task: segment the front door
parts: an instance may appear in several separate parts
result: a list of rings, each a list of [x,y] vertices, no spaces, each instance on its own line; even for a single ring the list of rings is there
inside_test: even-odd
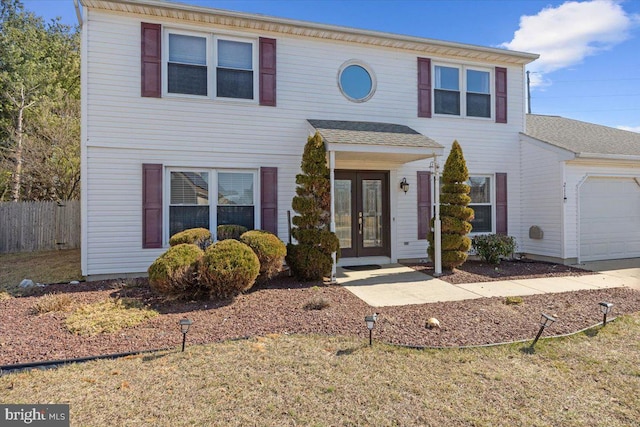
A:
[[[341,256],[345,258],[350,257],[379,256],[390,256],[389,192],[388,188],[389,176],[388,172],[368,171],[335,171],[335,199],[336,233],[340,241]]]

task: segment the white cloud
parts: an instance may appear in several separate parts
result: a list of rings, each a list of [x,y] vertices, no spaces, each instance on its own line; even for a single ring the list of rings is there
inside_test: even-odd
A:
[[[520,28],[515,32],[512,41],[504,43],[500,46],[512,50],[536,53],[540,54],[540,58],[528,66],[529,70],[537,73],[531,75],[533,86],[545,86],[544,74],[581,63],[587,57],[609,49],[628,38],[630,30],[640,23],[640,16],[627,14],[616,0],[595,0],[585,2],[568,1],[557,7],[546,7],[536,15],[520,17]]]
[[[617,126],[618,129],[634,132],[640,133],[640,126]]]

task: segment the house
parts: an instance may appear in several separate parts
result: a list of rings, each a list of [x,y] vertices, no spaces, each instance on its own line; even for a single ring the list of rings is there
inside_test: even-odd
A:
[[[341,265],[383,263],[426,257],[428,223],[433,207],[434,165],[442,165],[454,139],[461,143],[471,176],[474,233],[508,233],[516,238],[524,252],[561,259],[575,256],[554,232],[566,232],[571,218],[558,207],[548,214],[562,227],[555,231],[539,216],[531,217],[529,204],[537,203],[528,186],[538,179],[523,151],[532,150],[551,157],[556,151],[544,148],[526,128],[524,70],[538,55],[479,46],[249,14],[155,0],[80,0],[82,23],[82,272],[91,279],[141,273],[168,247],[169,235],[184,228],[207,227],[215,234],[216,225],[233,223],[275,232],[284,242],[290,238],[288,218],[304,146],[309,135],[319,131],[326,145],[333,178],[334,219],[342,250]],[[545,232],[542,240],[529,239],[528,228],[535,224]]]
[[[598,260],[640,257],[640,134],[556,116],[527,115],[525,132],[521,135],[522,217],[522,228],[518,242],[523,252],[571,263]]]

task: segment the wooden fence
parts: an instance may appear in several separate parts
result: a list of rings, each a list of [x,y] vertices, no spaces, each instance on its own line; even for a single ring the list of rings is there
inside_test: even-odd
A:
[[[0,253],[26,252],[57,249],[71,249],[80,247],[80,200],[71,200],[60,203],[52,202],[0,202]]]

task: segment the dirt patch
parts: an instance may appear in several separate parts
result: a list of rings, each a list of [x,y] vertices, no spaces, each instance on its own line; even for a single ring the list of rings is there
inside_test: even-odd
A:
[[[559,319],[544,335],[574,332],[602,321],[597,303],[604,300],[615,304],[612,316],[640,311],[640,292],[622,288],[524,296],[522,304],[507,304],[504,298],[486,298],[463,301],[378,308],[371,307],[340,286],[332,286],[319,283],[301,283],[290,277],[280,277],[230,301],[165,301],[151,290],[144,279],[133,282],[110,281],[86,283],[75,285],[50,285],[31,296],[0,301],[0,365],[81,357],[180,346],[182,337],[178,323],[181,318],[188,317],[194,322],[187,338],[188,344],[200,344],[276,333],[287,334],[313,334],[355,336],[367,340],[368,334],[363,317],[379,311],[379,320],[374,331],[374,339],[391,343],[418,346],[456,346],[495,343],[533,338],[537,332],[540,313],[545,312]],[[89,336],[74,335],[64,328],[64,322],[70,312],[52,312],[36,315],[32,307],[47,293],[63,293],[72,297],[75,306],[115,297],[133,298],[157,310],[160,315],[139,325],[116,332]],[[572,274],[592,274],[554,265],[538,266],[518,264],[519,275],[505,275],[507,263],[494,270],[499,276],[490,276],[485,268],[470,263],[467,270],[460,269],[444,276],[444,280],[459,280],[484,281],[519,277],[545,277]],[[438,329],[425,329],[426,319],[436,317],[442,326]],[[315,301],[323,301],[322,309],[313,309]],[[482,268],[485,273],[479,274],[477,268]]]

